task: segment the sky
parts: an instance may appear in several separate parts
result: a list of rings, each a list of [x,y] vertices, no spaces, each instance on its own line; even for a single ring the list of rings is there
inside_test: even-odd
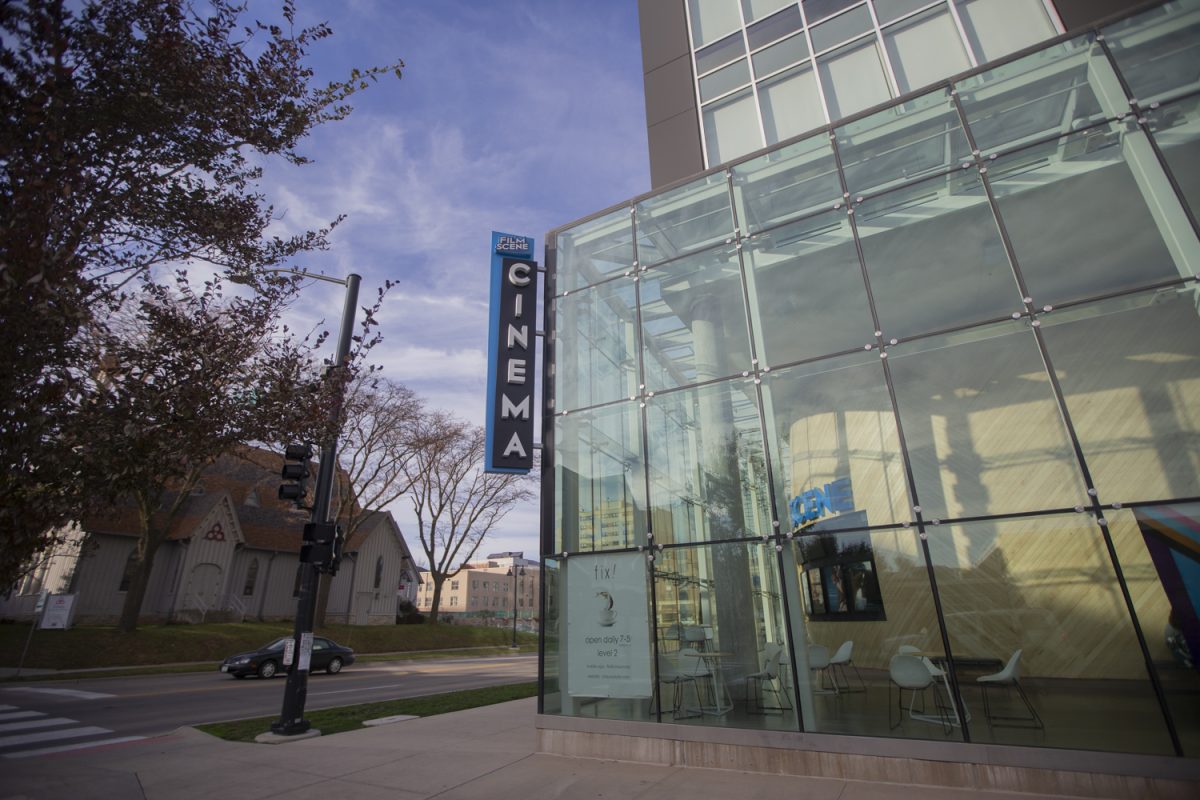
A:
[[[326,21],[335,33],[314,46],[310,60],[316,84],[347,78],[351,69],[404,61],[403,79],[388,77],[351,99],[355,109],[348,119],[320,127],[300,148],[315,163],[302,167],[268,168],[261,187],[277,213],[276,232],[286,234],[322,226],[341,213],[348,217],[333,233],[331,250],[303,258],[294,266],[339,277],[355,271],[363,276],[361,295],[368,304],[386,279],[398,283],[386,296],[379,320],[384,339],[369,360],[383,366],[383,374],[412,388],[432,407],[482,426],[486,408],[490,235],[493,230],[534,237],[539,262],[546,232],[650,189],[636,0],[298,0],[297,26]],[[513,550],[538,557],[539,509],[534,501],[514,509],[486,538],[477,555]],[[336,333],[343,298],[337,285],[314,281],[306,285],[289,321],[302,331],[322,321]],[[389,506],[420,562],[416,525],[407,498]]]

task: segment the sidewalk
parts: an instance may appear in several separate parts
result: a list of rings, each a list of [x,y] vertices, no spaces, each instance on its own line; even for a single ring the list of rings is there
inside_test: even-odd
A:
[[[0,800],[191,800],[195,798],[267,798],[377,800],[543,800],[589,798],[675,800],[734,797],[743,800],[934,800],[969,797],[975,800],[1048,800],[1048,795],[989,792],[649,765],[535,754],[535,700],[530,699],[278,745],[230,743],[186,727],[161,738],[101,748],[0,763]]]

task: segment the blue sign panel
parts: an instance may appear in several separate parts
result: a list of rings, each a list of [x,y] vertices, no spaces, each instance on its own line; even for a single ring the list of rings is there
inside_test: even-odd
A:
[[[537,263],[532,260],[534,241],[531,237],[492,232],[487,431],[485,472],[527,474],[533,465],[533,416],[536,337]]]

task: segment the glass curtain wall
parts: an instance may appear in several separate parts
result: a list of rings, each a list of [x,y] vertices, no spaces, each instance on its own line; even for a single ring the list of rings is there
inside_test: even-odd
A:
[[[1200,756],[1200,313],[1197,166],[1200,1],[1173,3],[985,71],[552,234],[548,424],[553,528],[543,533],[547,565],[544,712],[654,722]],[[769,16],[795,4],[746,3],[746,13]],[[955,3],[983,29],[987,3]],[[719,40],[730,21],[717,15],[706,30]]]

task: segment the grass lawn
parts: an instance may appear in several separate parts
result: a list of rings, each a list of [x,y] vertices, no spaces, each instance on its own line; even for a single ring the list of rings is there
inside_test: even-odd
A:
[[[324,735],[360,729],[363,721],[396,715],[429,716],[535,696],[537,689],[536,682],[524,683],[470,690],[413,698],[363,704],[331,709],[307,712],[304,717]],[[270,730],[270,726],[279,716],[207,724],[194,726],[199,730],[230,741],[253,742],[255,737]]]
[[[147,625],[131,633],[124,633],[111,626],[77,627],[67,630],[34,630],[24,667],[62,670],[113,667],[132,667],[195,662],[217,662],[234,653],[254,649],[278,637],[292,633],[292,623],[245,623]],[[353,649],[360,655],[468,648],[505,648],[511,641],[511,629],[477,627],[461,625],[391,625],[367,626],[331,625],[315,631]],[[29,633],[29,625],[25,623],[0,624],[0,667],[16,667]],[[518,634],[518,644],[536,646],[537,634]]]

